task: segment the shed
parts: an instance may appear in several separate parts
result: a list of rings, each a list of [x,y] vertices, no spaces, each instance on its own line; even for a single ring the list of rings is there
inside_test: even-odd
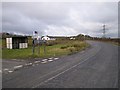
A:
[[[28,40],[27,36],[12,36],[14,37],[6,38],[6,45],[8,49],[14,49],[27,48],[28,46]]]

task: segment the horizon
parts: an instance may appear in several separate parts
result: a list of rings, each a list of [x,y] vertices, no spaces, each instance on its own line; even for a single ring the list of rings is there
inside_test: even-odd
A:
[[[89,35],[95,37],[102,37],[103,35],[103,27],[102,27],[105,23],[106,27],[106,37],[118,37],[118,7],[117,2],[3,2],[2,5],[3,14],[2,19],[3,30],[1,31],[5,32],[24,35],[32,35],[32,32],[36,30],[40,35],[41,36],[45,35],[60,36],[75,36],[79,34]]]

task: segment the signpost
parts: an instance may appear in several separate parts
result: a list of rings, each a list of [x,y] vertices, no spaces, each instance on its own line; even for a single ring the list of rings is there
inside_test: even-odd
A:
[[[33,41],[32,42],[33,46],[32,50],[33,56],[35,52],[35,46],[38,45],[38,54],[40,57],[40,45],[44,44],[44,55],[46,55],[46,40],[40,40],[42,39],[38,36],[38,32],[36,31],[34,31],[33,34]]]
[[[36,44],[38,36],[38,32],[36,31],[34,31],[33,34],[33,41],[32,42],[33,46],[33,50],[32,51],[34,56],[35,50],[35,46],[37,43]]]
[[[33,46],[32,51],[32,52],[34,56],[35,48],[35,43],[33,38],[32,45]]]

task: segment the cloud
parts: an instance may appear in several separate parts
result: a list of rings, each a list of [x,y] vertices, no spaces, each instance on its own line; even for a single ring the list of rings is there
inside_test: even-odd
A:
[[[118,18],[117,17],[118,13],[117,2],[116,3],[114,2],[89,2],[15,2],[4,2],[2,6],[3,13],[2,20],[3,27],[2,30],[7,32],[11,32],[25,34],[32,34],[33,31],[39,31],[40,35],[55,35],[64,36],[76,35],[82,33],[84,34],[88,34],[92,36],[100,36],[101,38],[102,32],[102,25],[105,24],[108,29],[107,34],[108,37],[117,37],[118,29],[117,22]]]

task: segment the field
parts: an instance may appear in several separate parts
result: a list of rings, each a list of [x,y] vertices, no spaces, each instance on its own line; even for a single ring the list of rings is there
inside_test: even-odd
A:
[[[55,41],[50,41],[46,44],[48,45],[41,45],[39,50],[39,47],[37,45],[35,48],[35,52],[33,55],[32,50],[32,46],[28,46],[30,47],[26,49],[5,49],[7,48],[2,49],[2,58],[5,59],[21,59],[36,58],[41,58],[50,57],[59,56],[71,54],[79,51],[84,49],[89,46],[86,42],[82,41],[72,40],[66,40],[62,41],[59,40]],[[40,54],[38,54],[39,51],[40,50]]]

